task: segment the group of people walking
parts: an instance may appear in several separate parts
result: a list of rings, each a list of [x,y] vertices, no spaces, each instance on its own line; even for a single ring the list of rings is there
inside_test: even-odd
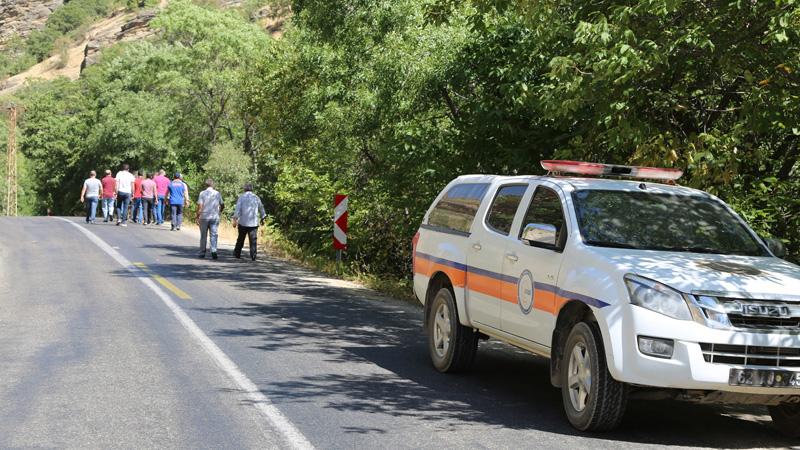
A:
[[[97,207],[100,202],[103,215],[103,222],[113,222],[114,212],[117,216],[116,225],[126,227],[129,215],[129,209],[132,209],[131,217],[134,223],[161,225],[165,222],[165,206],[169,203],[171,211],[171,230],[180,230],[184,208],[188,205],[189,196],[188,187],[179,173],[175,173],[172,181],[166,177],[166,172],[162,170],[144,175],[139,170],[135,176],[130,172],[128,164],[124,164],[114,177],[111,170],[105,170],[105,176],[99,180],[95,171],[91,171],[82,188],[80,199],[86,206],[86,223],[95,224]]]
[[[89,177],[84,181],[79,200],[86,205],[86,224],[95,224],[98,203],[102,204],[103,222],[113,222],[113,214],[117,213],[116,225],[126,227],[130,208],[132,221],[146,226],[152,224],[161,226],[164,222],[165,206],[169,203],[171,215],[171,231],[180,231],[184,210],[189,204],[189,188],[177,171],[171,181],[164,171],[132,174],[128,164],[124,164],[114,177],[111,170],[106,170],[103,179],[97,179],[96,171],[90,171]],[[235,258],[240,258],[246,236],[249,242],[251,259],[256,260],[258,227],[267,216],[260,198],[254,193],[252,184],[248,183],[243,186],[244,192],[237,200],[232,217],[234,227],[239,230],[234,251]],[[211,257],[217,260],[218,229],[225,204],[221,194],[216,190],[212,179],[206,179],[205,188],[198,196],[196,220],[200,228],[200,246],[199,257],[204,259],[209,239]]]

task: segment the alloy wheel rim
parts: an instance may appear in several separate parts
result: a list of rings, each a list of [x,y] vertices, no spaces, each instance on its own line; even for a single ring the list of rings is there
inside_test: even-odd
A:
[[[592,379],[591,370],[591,361],[589,353],[586,347],[582,342],[576,343],[571,352],[568,367],[568,385],[569,395],[572,406],[576,411],[580,412],[585,409],[591,388]]]
[[[441,303],[438,307],[434,316],[434,327],[433,331],[434,343],[434,349],[438,357],[443,358],[446,356],[450,346],[451,335],[452,329],[450,319],[449,307],[445,303]]]

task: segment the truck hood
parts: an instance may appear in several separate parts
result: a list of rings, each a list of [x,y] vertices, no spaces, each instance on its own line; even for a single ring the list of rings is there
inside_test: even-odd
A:
[[[624,273],[630,273],[653,279],[685,293],[693,293],[704,292],[738,298],[800,300],[800,267],[775,257],[758,257],[651,251],[635,251],[635,255],[629,250],[603,249],[604,258]]]

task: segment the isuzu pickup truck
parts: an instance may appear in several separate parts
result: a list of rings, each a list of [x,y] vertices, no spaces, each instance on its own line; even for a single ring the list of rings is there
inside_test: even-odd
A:
[[[614,428],[621,422],[630,396],[680,399],[698,402],[767,405],[775,425],[789,435],[800,436],[800,267],[783,260],[785,250],[779,240],[762,238],[724,202],[708,193],[675,184],[681,170],[563,161],[543,161],[548,176],[511,176],[469,175],[456,178],[435,199],[413,241],[414,291],[424,308],[431,363],[441,372],[464,371],[473,363],[480,339],[495,338],[550,359],[551,384],[561,389],[566,418],[576,429],[601,431]]]

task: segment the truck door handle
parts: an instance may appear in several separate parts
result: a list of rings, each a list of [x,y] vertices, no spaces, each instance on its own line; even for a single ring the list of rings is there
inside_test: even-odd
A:
[[[513,262],[515,262],[519,259],[517,255],[513,253],[508,253],[504,256],[506,256],[506,258]]]
[[[473,245],[472,243],[472,248],[477,251],[481,250],[482,248],[481,244],[479,243],[474,243]]]

